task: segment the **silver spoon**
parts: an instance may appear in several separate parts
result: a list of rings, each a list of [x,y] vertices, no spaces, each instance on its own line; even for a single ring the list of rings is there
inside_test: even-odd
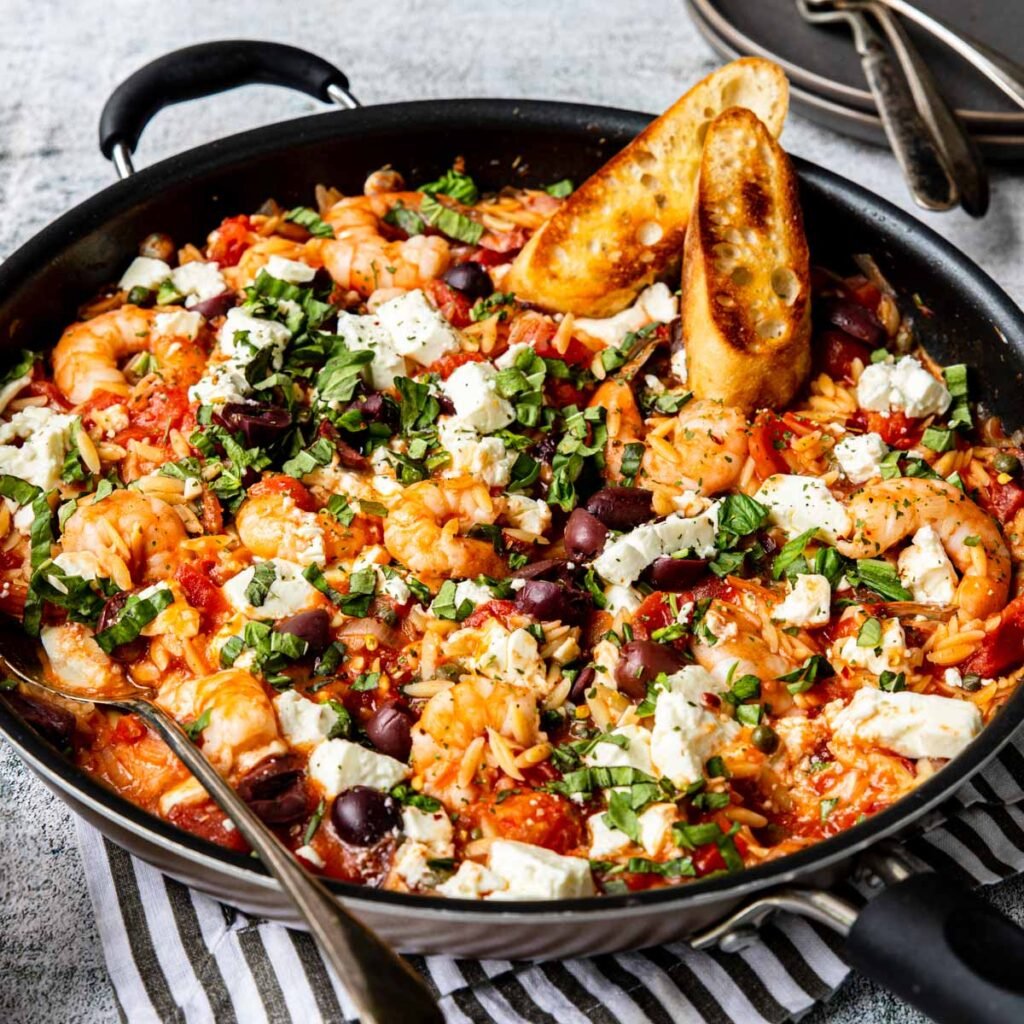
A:
[[[960,197],[943,155],[931,130],[921,117],[907,82],[892,60],[882,40],[871,26],[866,15],[861,10],[840,8],[821,9],[809,0],[796,0],[796,6],[804,20],[813,24],[847,23],[851,29],[867,82],[875,99],[887,137],[900,165],[914,201],[923,208],[938,211],[947,210],[957,205]]]
[[[64,690],[42,681],[42,668],[35,645],[14,621],[0,619],[0,667],[29,685],[68,700],[116,708],[138,715],[155,728],[171,749],[230,818],[257,855],[293,901],[331,965],[342,980],[364,1024],[443,1024],[443,1015],[422,979],[372,931],[348,913],[318,879],[307,872],[254,812],[223,779],[172,717],[148,698],[147,691],[128,685],[123,692],[102,695]]]

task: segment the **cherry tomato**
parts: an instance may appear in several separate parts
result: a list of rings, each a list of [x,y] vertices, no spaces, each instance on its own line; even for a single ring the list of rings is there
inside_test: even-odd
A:
[[[494,797],[467,810],[466,815],[470,821],[481,822],[486,821],[496,834],[502,838],[538,845],[559,853],[566,853],[575,849],[582,843],[583,833],[579,810],[567,799],[559,795],[541,792],[506,790],[507,796]]]
[[[990,678],[1001,674],[1010,667],[1024,661],[1024,595],[1010,602],[1002,612],[999,626],[987,635],[979,649],[960,667],[963,674],[975,673],[985,678]]]
[[[982,489],[979,493],[980,504],[1001,522],[1005,524],[1011,521],[1019,510],[1024,509],[1024,489],[1016,481],[1011,480],[1003,485],[994,480],[989,487]]]
[[[462,626],[466,628],[474,628],[479,626],[491,619],[497,619],[507,625],[509,617],[515,613],[515,605],[513,601],[496,599],[485,603],[478,608],[463,621]]]
[[[791,470],[783,452],[788,444],[786,436],[788,427],[782,418],[767,410],[762,410],[757,416],[751,429],[749,446],[750,454],[753,459],[757,476],[762,481],[775,474],[786,474]]]
[[[473,304],[465,294],[454,289],[444,282],[439,280],[428,280],[424,286],[424,290],[441,313],[455,328],[462,328],[468,326],[472,321],[470,313]]]
[[[236,266],[250,244],[249,235],[253,227],[247,215],[226,218],[214,233],[208,248],[208,258],[224,267]]]
[[[901,411],[896,411],[886,414],[880,412],[868,411],[865,415],[867,430],[878,434],[890,447],[902,450],[908,450],[918,444],[923,434],[920,420],[909,417]]]
[[[210,576],[210,569],[215,564],[211,561],[199,563],[182,563],[175,572],[175,578],[181,586],[188,604],[207,615],[214,615],[227,610],[227,603],[220,588],[214,583]]]
[[[456,369],[468,363],[486,361],[486,357],[478,352],[456,352],[443,356],[428,368],[428,372],[437,373],[442,380],[447,380]]]
[[[227,818],[223,811],[209,800],[198,803],[177,804],[168,815],[169,820],[178,827],[222,847],[244,853],[250,848],[237,830],[229,827]]]
[[[316,510],[316,502],[309,490],[299,481],[287,475],[280,474],[269,477],[254,484],[248,491],[249,497],[257,497],[280,494],[291,498],[298,507],[304,511],[311,512]]]

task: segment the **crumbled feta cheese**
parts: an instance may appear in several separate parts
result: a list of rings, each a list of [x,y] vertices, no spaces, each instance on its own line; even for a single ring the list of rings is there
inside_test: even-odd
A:
[[[54,565],[58,566],[66,575],[80,578],[86,580],[96,580],[101,573],[98,559],[96,555],[90,552],[66,552],[62,551],[53,560]]]
[[[475,861],[463,860],[454,875],[446,881],[436,887],[436,892],[450,898],[479,899],[487,894],[504,888],[506,883],[501,877]]]
[[[831,590],[828,578],[815,574],[802,574],[797,577],[792,590],[773,612],[773,619],[794,626],[802,627],[823,625],[829,621],[830,613]]]
[[[616,585],[625,586],[635,581],[647,567],[659,557],[680,553],[691,552],[697,557],[706,558],[714,555],[718,516],[718,503],[714,503],[696,516],[688,517],[675,513],[658,522],[644,524],[627,533],[609,540],[592,565],[598,574],[608,582]]]
[[[639,607],[643,599],[639,591],[630,586],[610,585],[603,591],[606,602],[605,610],[612,615],[617,615],[621,613],[632,613]]]
[[[455,416],[441,416],[438,422],[438,439],[442,448],[450,453],[452,460],[442,473],[447,477],[471,476],[482,481],[486,486],[503,488],[509,483],[512,465],[517,457],[515,452],[509,452],[502,440],[496,437],[481,437],[477,431],[468,427]]]
[[[961,673],[956,667],[948,667],[944,673],[944,681],[947,686],[954,688],[963,688],[963,678]]]
[[[834,454],[845,477],[854,484],[863,483],[880,475],[882,461],[888,453],[888,447],[877,433],[868,433],[861,435],[851,435],[837,444],[834,449]]]
[[[868,745],[887,748],[906,758],[952,758],[962,751],[982,729],[982,718],[977,706],[966,700],[910,691],[888,692],[865,686],[856,692],[848,705],[834,714],[826,710],[835,739],[845,743],[858,742]]]
[[[399,605],[406,605],[412,599],[412,591],[404,579],[393,570],[388,574],[382,573],[381,589],[384,594],[389,597]]]
[[[308,769],[310,777],[322,787],[326,797],[331,798],[356,785],[361,785],[387,792],[411,774],[408,766],[395,759],[376,752],[344,739],[332,739],[321,742],[310,756]]]
[[[0,473],[17,477],[45,490],[55,488],[60,481],[65,456],[72,444],[73,433],[79,422],[78,417],[54,412],[47,407],[30,406],[15,413],[9,421],[0,424]],[[22,440],[20,447],[10,444],[15,440]]]
[[[944,550],[939,534],[932,526],[924,526],[917,530],[910,545],[899,554],[897,566],[900,581],[911,593],[915,601],[925,604],[950,605],[954,603],[958,582],[956,572]]]
[[[186,298],[185,304],[188,308],[199,302],[221,295],[228,290],[227,286],[217,264],[212,262],[193,261],[172,269],[170,276],[175,289]]]
[[[877,676],[886,671],[899,671],[906,666],[907,655],[905,634],[898,618],[884,619],[879,645],[875,647],[859,646],[857,635],[845,637],[835,643],[835,657],[850,666],[864,669]]]
[[[611,730],[610,736],[626,740],[626,747],[621,746],[617,743],[606,741],[597,743],[583,758],[585,765],[593,767],[607,767],[628,766],[653,777],[654,771],[651,754],[651,732],[637,725],[631,724]]]
[[[321,869],[325,868],[325,862],[318,852],[311,846],[306,844],[299,847],[295,850],[295,854],[316,868]]]
[[[437,877],[430,863],[435,856],[425,844],[417,842],[403,842],[396,852],[392,864],[392,869],[397,876],[409,889],[431,888],[437,883]]]
[[[524,495],[513,494],[505,496],[505,506],[504,519],[512,526],[534,535],[543,535],[550,526],[552,521],[552,513],[549,505],[541,499],[534,499]]]
[[[491,433],[511,424],[516,416],[512,404],[497,394],[496,387],[497,370],[490,363],[470,362],[458,367],[440,386],[452,402],[462,427],[471,429],[483,434]]]
[[[850,533],[852,525],[846,508],[834,498],[821,479],[796,475],[776,474],[764,481],[754,498],[769,509],[769,520],[793,536],[816,527],[819,536],[833,543]]]
[[[461,346],[459,335],[437,309],[430,305],[421,289],[415,289],[382,304],[376,310],[377,317],[390,335],[396,352],[424,366],[430,366],[447,353],[458,351]]]
[[[348,348],[353,351],[368,350],[373,351],[373,360],[365,370],[372,389],[380,391],[392,388],[396,377],[407,375],[406,360],[395,348],[390,335],[378,318],[373,315],[360,316],[342,311],[338,313],[335,333],[343,338]]]
[[[491,892],[489,899],[559,899],[592,896],[595,891],[588,859],[561,855],[542,847],[510,840],[497,840],[491,843],[488,868],[505,882],[505,888]]]
[[[60,683],[72,689],[84,687],[94,689],[98,678],[114,678],[122,669],[99,647],[90,631],[83,625],[76,623],[67,623],[60,626],[43,626],[39,637],[49,660],[51,670]]]
[[[154,336],[195,339],[203,323],[203,318],[200,313],[193,311],[179,310],[172,312],[157,313],[154,318],[152,332]]]
[[[452,824],[444,810],[436,812],[427,812],[412,806],[404,806],[402,812],[403,832],[407,840],[423,843],[431,849],[436,857],[450,856],[452,852],[453,834]]]
[[[165,262],[155,258],[139,256],[132,260],[119,282],[118,286],[121,290],[129,291],[137,287],[149,290],[156,290],[165,281],[171,277],[171,267]]]
[[[493,593],[489,587],[471,580],[462,580],[455,586],[454,603],[456,608],[460,607],[464,601],[468,601],[475,607],[493,600]]]
[[[644,289],[632,306],[611,317],[598,319],[576,318],[574,328],[613,347],[619,347],[627,333],[635,332],[651,322],[668,323],[678,316],[678,299],[665,283],[656,283]]]
[[[670,370],[672,374],[681,384],[685,385],[688,380],[688,367],[685,347],[680,346],[673,351],[670,360]]]
[[[485,653],[479,663],[479,669],[514,685],[543,689],[546,675],[545,666],[540,656],[537,640],[525,629],[516,629],[510,632],[501,627],[493,630]]]
[[[905,356],[897,362],[888,361],[871,364],[865,368],[858,382],[857,395],[858,404],[864,409],[886,413],[896,410],[904,411],[910,417],[918,418],[945,413],[950,404],[951,396],[946,387],[923,367],[919,360],[912,356]]]
[[[678,819],[678,812],[676,806],[670,803],[657,803],[649,806],[638,816],[640,844],[649,856],[655,857],[667,846],[671,844],[671,827]]]
[[[289,743],[295,746],[318,743],[327,738],[337,725],[339,717],[336,711],[328,705],[315,702],[293,690],[287,690],[274,698],[274,703],[282,731]]]
[[[271,277],[290,283],[300,285],[305,284],[313,280],[316,275],[316,269],[302,262],[285,258],[275,254],[270,256],[264,268]]]
[[[318,603],[318,592],[303,576],[303,566],[283,559],[271,559],[277,573],[261,606],[253,606],[246,597],[246,590],[254,577],[256,566],[251,566],[227,580],[222,589],[225,597],[235,610],[251,618],[271,620],[291,616]]]
[[[617,856],[628,850],[631,845],[631,839],[623,832],[604,821],[604,811],[591,816],[587,820],[587,824],[590,831],[590,840],[589,855],[591,859],[603,859]]]

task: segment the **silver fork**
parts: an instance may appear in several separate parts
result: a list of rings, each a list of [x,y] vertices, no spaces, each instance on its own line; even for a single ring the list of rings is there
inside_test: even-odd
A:
[[[868,84],[875,99],[887,137],[900,165],[914,201],[923,208],[935,211],[949,210],[957,204],[961,196],[934,134],[920,114],[906,80],[892,60],[884,43],[861,10],[833,7],[821,9],[807,0],[795,0],[798,11],[805,20],[813,24],[845,23],[850,27]]]

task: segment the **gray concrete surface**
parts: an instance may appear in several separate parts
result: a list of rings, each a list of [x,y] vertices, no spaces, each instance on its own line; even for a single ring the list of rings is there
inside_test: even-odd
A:
[[[519,96],[586,101],[658,112],[717,62],[676,0],[632,0],[628,2],[516,0],[378,0],[368,5],[332,0],[285,4],[272,0],[167,0],[159,5],[120,0],[0,0],[0,257],[7,255],[55,216],[110,182],[113,173],[95,148],[95,126],[104,97],[121,78],[149,59],[178,46],[214,38],[274,38],[310,48],[343,66],[364,103],[451,96]],[[0,743],[0,1019],[7,1024],[107,1024],[118,1018],[106,976],[69,814]],[[139,165],[230,132],[311,112],[317,105],[306,98],[262,86],[163,112],[148,131],[138,152]],[[981,263],[1019,301],[1024,300],[1021,232],[1024,225],[1024,179],[1002,168],[994,173],[992,212],[980,223],[959,213],[921,216]],[[784,137],[787,148],[853,178],[907,209],[912,209],[891,156],[792,118]],[[830,1003],[806,1018],[814,1022],[917,1022],[922,1019],[867,983],[853,978]],[[1017,880],[998,887],[993,896],[1019,920],[1024,918],[1024,883]]]

